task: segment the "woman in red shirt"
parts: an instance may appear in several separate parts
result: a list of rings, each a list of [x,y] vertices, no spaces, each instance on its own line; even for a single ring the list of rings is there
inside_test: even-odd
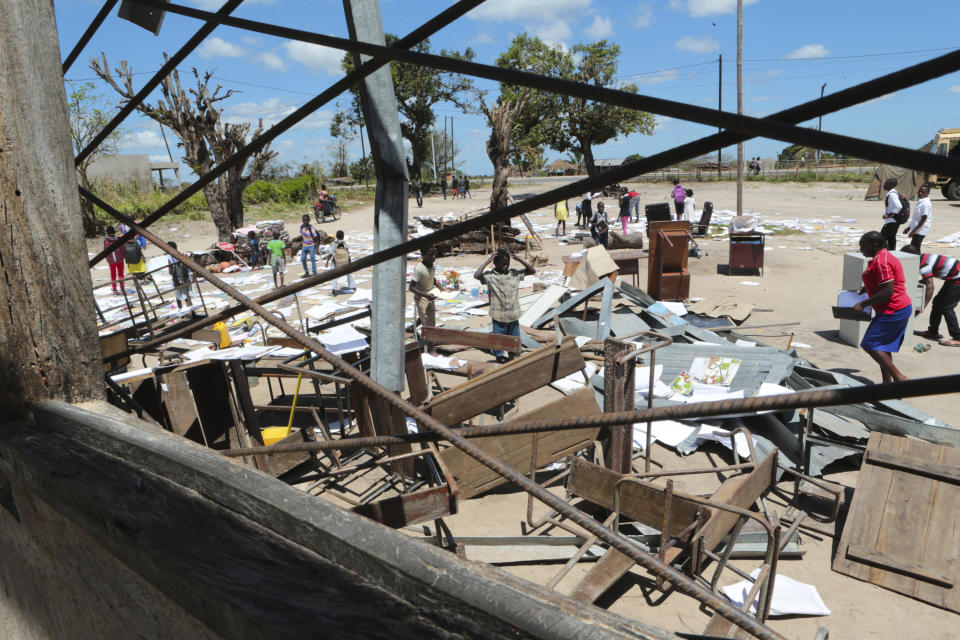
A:
[[[902,265],[885,247],[885,241],[879,232],[872,231],[863,235],[859,242],[861,254],[872,259],[862,275],[864,286],[860,292],[866,291],[870,298],[854,305],[854,309],[861,311],[866,307],[873,307],[875,314],[861,342],[861,346],[880,366],[883,383],[908,380],[893,364],[892,353],[898,352],[905,336],[907,325],[913,311],[911,301],[906,292],[905,281]]]

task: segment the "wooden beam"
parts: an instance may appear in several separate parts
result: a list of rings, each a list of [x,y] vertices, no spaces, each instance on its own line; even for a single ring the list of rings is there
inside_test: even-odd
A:
[[[419,343],[407,343],[405,357],[405,372],[411,403],[418,406],[427,400],[429,395],[428,384],[425,370],[422,363],[421,350]]]
[[[547,345],[437,395],[423,408],[444,424],[454,425],[502,404],[520,397],[584,367],[584,360],[573,338],[567,337],[559,344]]]
[[[922,475],[950,482],[960,482],[960,470],[957,466],[935,463],[921,458],[909,456],[898,456],[878,451],[868,450],[864,454],[864,462],[899,470],[904,470],[910,473]]]
[[[516,353],[521,353],[523,349],[520,337],[489,333],[457,330],[429,326],[425,326],[421,328],[424,342],[440,345],[451,344],[489,350],[501,350]]]
[[[478,495],[506,482],[503,477],[458,449],[450,447],[444,450],[441,457],[457,484],[460,498],[465,499]],[[539,434],[536,466],[541,467],[592,445],[600,428],[586,428],[576,430],[549,432]],[[529,468],[533,445],[533,434],[516,434],[477,438],[470,440],[486,452],[513,467],[525,470]],[[535,420],[599,414],[600,410],[591,389],[585,388],[521,416],[521,419]]]
[[[886,570],[904,574],[917,579],[926,581],[943,587],[950,588],[954,587],[954,579],[950,576],[935,569],[911,562],[902,561],[890,555],[862,545],[850,544],[847,549],[846,556],[852,560],[878,566]]]
[[[439,486],[397,496],[352,508],[353,512],[395,529],[437,519],[444,516],[456,513],[456,501],[447,486]]]

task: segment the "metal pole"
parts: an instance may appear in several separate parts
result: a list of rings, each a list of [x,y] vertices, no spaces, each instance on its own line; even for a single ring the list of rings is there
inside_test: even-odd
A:
[[[456,160],[455,156],[454,135],[454,116],[450,116],[450,145],[451,163],[454,173],[456,173]]]
[[[743,111],[743,97],[742,86],[743,82],[742,71],[742,18],[743,0],[737,0],[737,59],[736,63],[737,79],[737,111],[738,115],[742,115]],[[743,174],[744,146],[742,141],[737,144],[737,184],[736,193],[737,213],[738,217],[743,215]]]
[[[818,132],[822,132],[822,113],[818,119]],[[824,82],[821,87],[820,98],[822,99],[824,95],[825,88],[828,83]],[[819,165],[822,154],[820,149],[818,147],[817,156],[817,161]]]
[[[722,112],[722,54],[719,54],[718,59],[718,111]],[[722,148],[717,148],[717,163],[718,179],[722,177]],[[718,135],[722,133],[722,128],[718,126]]]
[[[407,238],[408,178],[397,107],[390,66],[385,65],[366,77],[361,84],[361,95],[377,176],[374,228],[374,252],[402,244]],[[405,253],[374,266],[373,289],[370,377],[397,394],[404,389],[404,325],[406,258]],[[378,0],[344,0],[344,9],[351,39],[385,45]],[[370,57],[354,53],[355,67],[360,68]]]
[[[430,136],[431,148],[432,162],[431,169],[432,167],[433,179],[435,183],[437,180],[437,163],[435,149],[435,131],[431,129]]]

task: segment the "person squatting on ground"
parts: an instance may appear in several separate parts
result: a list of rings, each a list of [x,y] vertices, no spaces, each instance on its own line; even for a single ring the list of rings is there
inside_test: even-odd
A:
[[[918,190],[918,201],[912,213],[906,228],[904,234],[911,238],[911,246],[915,247],[919,255],[923,240],[929,233],[931,229],[932,213],[932,205],[929,196],[930,189],[928,184],[924,184]]]
[[[122,293],[124,273],[124,247],[121,245],[108,254],[106,258],[109,268],[113,295]],[[117,237],[113,226],[106,227],[106,237],[104,240],[104,247],[105,249],[116,241]]]
[[[907,325],[913,310],[910,298],[906,293],[904,272],[901,263],[885,248],[885,240],[879,232],[871,231],[863,235],[859,242],[861,254],[872,259],[862,275],[863,287],[860,292],[866,292],[869,297],[853,306],[856,311],[863,311],[865,307],[873,307],[874,315],[865,333],[860,345],[880,366],[883,382],[903,381],[908,379],[893,363],[892,354],[898,352],[904,339]]]
[[[430,292],[434,288],[439,288],[435,276],[435,269],[436,249],[432,245],[421,250],[421,259],[414,268],[409,285],[409,291],[413,293],[417,311],[421,324],[421,333],[423,326],[436,326],[436,314],[435,305],[436,295]],[[430,353],[436,355],[431,344]]]
[[[563,236],[566,236],[566,222],[568,218],[567,200],[556,202],[554,211],[557,224],[555,236],[560,237],[561,224],[563,229]]]
[[[285,243],[280,238],[280,231],[275,229],[272,233],[272,239],[267,244],[267,248],[269,255],[275,289],[284,285],[284,276],[286,272],[286,264],[284,254],[286,247]],[[278,275],[279,277],[279,285],[278,282]]]
[[[352,259],[347,245],[344,239],[344,233],[341,229],[336,232],[336,241],[327,247],[327,256],[325,268],[328,268],[332,259],[334,269],[350,263]],[[349,293],[355,291],[355,284],[354,273],[347,274],[347,288],[343,293]],[[331,295],[336,295],[339,289],[338,285],[339,277],[333,280]]]
[[[896,245],[896,236],[900,225],[896,219],[897,214],[901,211],[902,206],[900,200],[900,195],[896,188],[898,183],[896,179],[889,178],[884,182],[884,189],[888,192],[885,199],[885,207],[883,217],[883,225],[880,233],[884,240],[884,246],[889,250],[894,250]]]
[[[506,249],[500,249],[484,261],[475,272],[474,277],[488,287],[490,315],[492,322],[492,333],[498,335],[507,335],[520,337],[519,319],[522,314],[519,302],[519,282],[527,275],[532,275],[537,272],[533,266],[518,255],[513,257],[524,266],[524,270],[510,269],[510,254]],[[503,362],[513,358],[515,354],[508,354],[504,351],[494,351],[497,362]],[[494,266],[492,270],[483,271],[492,261]]]
[[[603,202],[598,202],[596,211],[590,219],[590,231],[596,244],[601,245],[605,248],[608,248],[609,227],[609,223]]]
[[[953,257],[935,254],[920,254],[920,270],[921,282],[925,287],[925,298],[924,306],[930,308],[929,328],[924,331],[914,331],[915,335],[931,340],[937,340],[942,346],[960,347],[960,329],[955,310],[960,298],[960,261]],[[943,340],[939,330],[941,319],[945,320],[950,339]],[[934,296],[934,277],[942,279],[944,282],[939,292]],[[919,255],[919,250],[912,245],[906,245],[900,251]]]
[[[672,194],[675,208],[676,219],[680,219],[683,213],[684,201],[686,196],[686,192],[684,188],[680,183],[679,178],[674,178],[673,181],[674,186]]]
[[[307,259],[309,255],[312,265],[312,275],[317,276],[317,266],[316,255],[318,236],[317,232],[311,225],[309,215],[303,215],[300,229],[300,233],[302,238],[301,259],[305,277],[310,275],[307,265]]]
[[[168,269],[172,279],[175,290],[176,301],[178,309],[182,309],[184,302],[188,309],[193,306],[191,299],[191,285],[194,275],[187,265],[173,256],[168,254]],[[173,249],[179,250],[175,241],[167,242]]]

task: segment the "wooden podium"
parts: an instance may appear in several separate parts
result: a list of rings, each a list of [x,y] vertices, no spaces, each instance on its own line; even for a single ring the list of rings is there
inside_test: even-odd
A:
[[[765,236],[761,233],[731,233],[729,237],[729,270],[731,274],[736,270],[756,270],[763,276],[765,241]]]
[[[647,292],[655,299],[667,301],[681,301],[689,297],[690,276],[687,267],[691,227],[689,221],[669,221],[667,222],[651,222],[648,226],[649,248]]]

